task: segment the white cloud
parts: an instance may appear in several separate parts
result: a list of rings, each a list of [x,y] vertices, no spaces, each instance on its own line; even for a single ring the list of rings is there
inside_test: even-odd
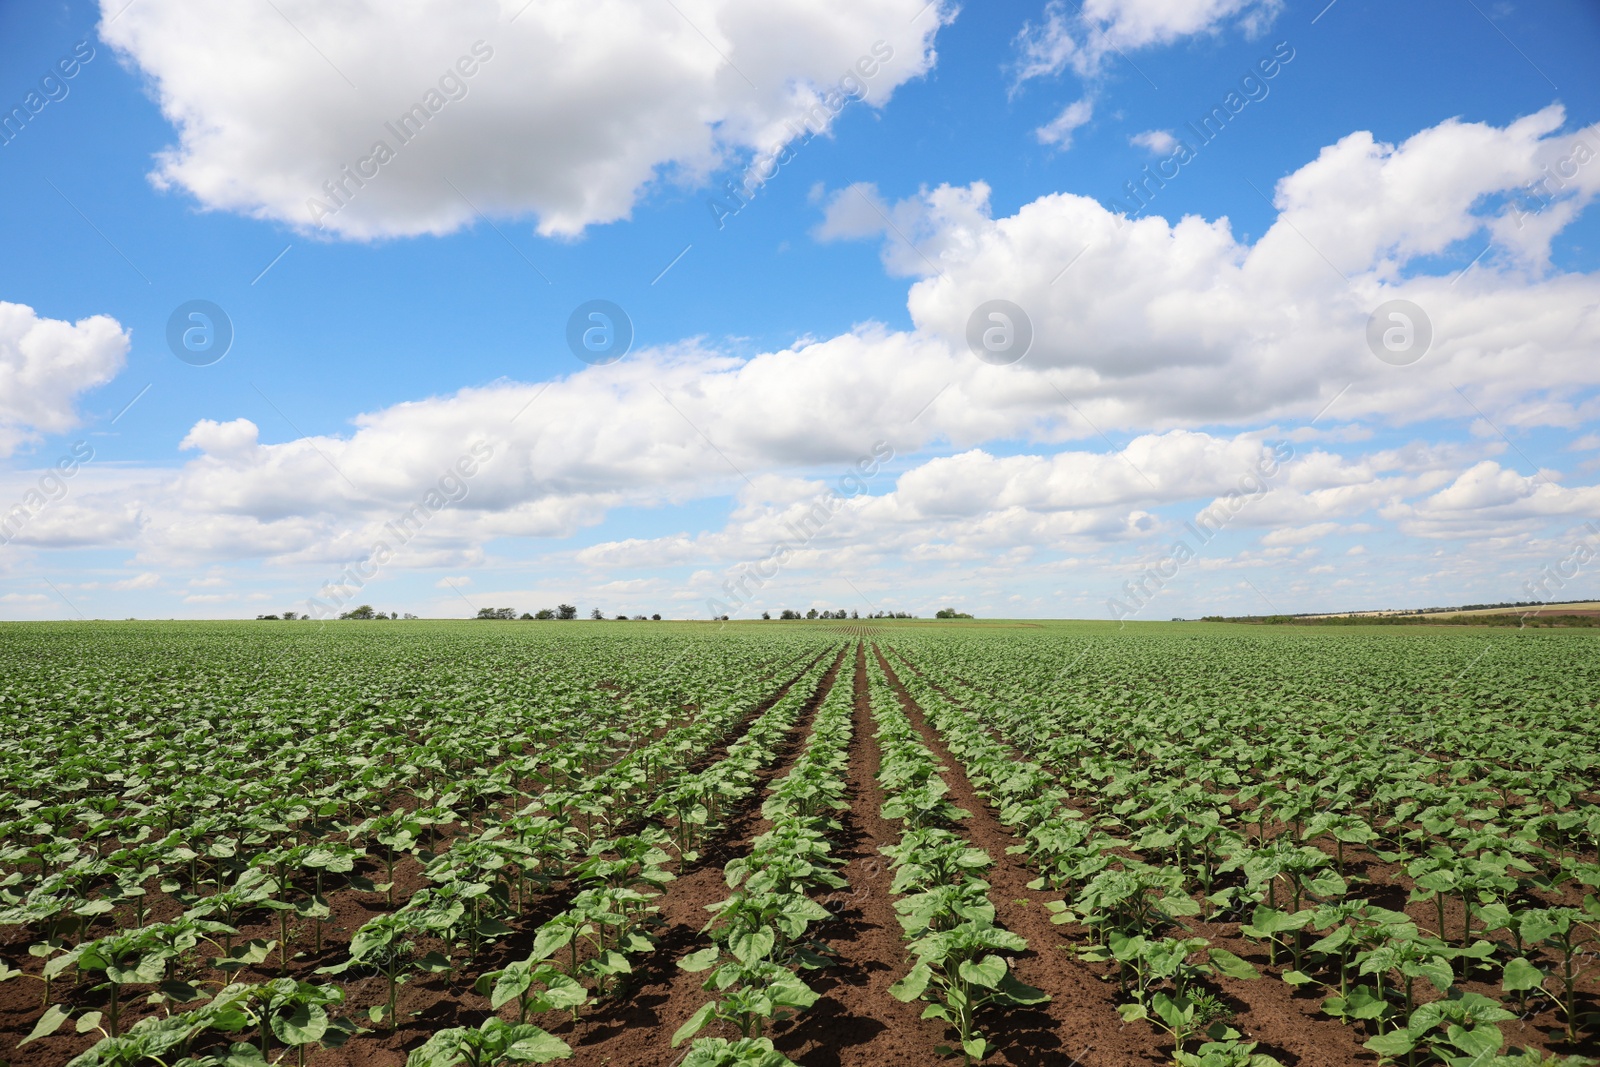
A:
[[[1067,105],[1053,120],[1035,131],[1035,136],[1040,143],[1053,146],[1063,151],[1071,148],[1075,131],[1090,122],[1093,116],[1094,102],[1091,97],[1085,97]]]
[[[1342,529],[1340,523],[1330,522],[1322,522],[1299,527],[1282,527],[1270,531],[1261,538],[1261,544],[1266,547],[1277,547],[1301,545],[1319,540]]]
[[[966,188],[944,184],[893,204],[886,203],[873,183],[855,183],[825,198],[823,222],[812,233],[821,242],[883,236],[885,240],[881,259],[892,276],[922,276],[942,270],[946,261],[957,262],[970,258],[976,233],[991,228],[988,184],[979,181]]]
[[[1252,36],[1267,27],[1282,7],[1281,0],[1087,0],[1081,5],[1049,0],[1041,24],[1026,23],[1016,42],[1019,54],[1014,77],[1017,85],[1038,77],[1056,76],[1070,66],[1080,77],[1091,78],[1101,73],[1107,59],[1114,53],[1167,45],[1185,37],[1218,32],[1233,24]]]
[[[220,7],[197,0],[136,4],[102,0],[102,37],[149,77],[164,115],[178,128],[178,143],[160,155],[152,178],[159,186],[184,188],[208,208],[235,211],[356,239],[449,232],[471,223],[480,209],[491,216],[533,216],[545,235],[575,235],[590,225],[624,218],[652,180],[699,181],[731,159],[790,143],[810,115],[813,129],[826,130],[848,92],[881,107],[896,88],[933,65],[932,39],[951,12],[922,0],[819,0],[778,5],[758,0],[593,0],[583,3],[528,3],[524,0],[427,0],[400,8],[373,0],[334,4],[297,0]],[[343,182],[344,206],[328,216],[308,208],[313,197],[336,209],[323,184]],[[420,105],[420,133],[400,126],[401,117]],[[393,159],[374,153],[381,140]]]
[[[1134,135],[1130,139],[1130,143],[1135,146],[1144,148],[1154,155],[1161,156],[1168,156],[1174,151],[1179,141],[1170,131],[1162,130],[1148,130]]]
[[[258,446],[259,429],[249,420],[241,418],[227,423],[219,423],[212,420],[202,420],[195,425],[180,443],[179,448],[185,450],[198,449],[210,455],[225,459],[246,460],[253,454]]]
[[[1227,219],[1145,217],[1132,222],[1087,198],[1066,194],[1041,197],[1008,218],[987,221],[968,214],[944,221],[928,193],[923,208],[893,204],[893,217],[925,221],[923,247],[938,249],[937,275],[925,256],[905,256],[895,238],[884,252],[905,269],[924,265],[908,302],[918,328],[960,349],[972,309],[995,297],[1013,300],[1030,315],[1036,339],[1020,369],[1045,374],[1097,425],[1126,428],[1310,417],[1347,387],[1330,414],[1337,421],[1375,413],[1391,419],[1462,418],[1476,404],[1501,424],[1578,426],[1600,414],[1589,392],[1600,378],[1592,353],[1600,344],[1600,282],[1593,274],[1550,274],[1523,245],[1502,245],[1497,236],[1504,196],[1535,176],[1549,145],[1576,136],[1556,134],[1561,109],[1551,108],[1503,128],[1449,121],[1397,145],[1379,145],[1367,134],[1350,135],[1277,185],[1278,218],[1253,245],[1239,241]],[[1415,367],[1393,368],[1374,358],[1364,342],[1367,320],[1378,305],[1396,297],[1419,303],[1434,324],[1432,348]],[[1455,281],[1455,271],[1423,263],[1470,238],[1496,242],[1476,268]],[[998,398],[964,391],[949,400],[980,409]],[[975,187],[967,204],[987,207],[987,187]],[[1520,371],[1534,359],[1541,369],[1536,379]],[[953,190],[940,189],[942,204],[960,200]],[[1600,127],[1579,132],[1600,144]]]
[[[1503,468],[1496,461],[1484,460],[1473,465],[1430,496],[1415,503],[1400,502],[1384,512],[1407,535],[1432,538],[1507,537],[1531,533],[1563,518],[1578,519],[1600,513],[1600,486],[1564,487],[1551,480],[1547,472],[1536,477]]]
[[[39,317],[30,306],[0,301],[0,458],[11,454],[20,446],[37,440],[42,434],[67,432],[79,423],[75,405],[79,395],[111,380],[122,368],[130,342],[128,333],[112,318],[99,314],[74,323]]]

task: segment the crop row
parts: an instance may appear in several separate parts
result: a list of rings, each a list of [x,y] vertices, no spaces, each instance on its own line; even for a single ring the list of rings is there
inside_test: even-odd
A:
[[[899,841],[881,848],[895,870],[891,891],[913,966],[889,991],[900,1001],[927,1000],[922,1018],[940,1020],[955,1034],[955,1047],[938,1046],[940,1056],[959,1051],[967,1063],[983,1061],[991,1045],[978,1026],[978,1015],[990,1008],[1043,1003],[1049,996],[1023,983],[1012,974],[1008,955],[1027,951],[1026,939],[997,925],[987,883],[978,874],[993,863],[985,851],[971,846],[955,829],[969,814],[952,803],[938,764],[899,705],[876,658],[869,660],[870,696],[882,756],[878,780],[886,795],[882,817],[900,823]]]
[[[748,855],[730,860],[724,867],[724,880],[733,893],[708,907],[714,917],[702,931],[713,943],[682,958],[677,966],[691,973],[709,972],[702,988],[714,995],[673,1034],[672,1046],[695,1037],[683,1067],[776,1067],[792,1062],[774,1049],[768,1033],[773,1025],[812,1006],[818,997],[801,973],[829,965],[829,948],[816,939],[813,926],[831,915],[811,894],[848,886],[836,869],[842,863],[832,852],[841,827],[834,813],[847,808],[844,778],[853,731],[851,697],[854,663],[846,656],[834,684],[817,711],[806,746],[787,773],[773,782],[760,811],[771,827],[752,841]],[[716,1023],[731,1026],[739,1031],[738,1039],[695,1036]]]

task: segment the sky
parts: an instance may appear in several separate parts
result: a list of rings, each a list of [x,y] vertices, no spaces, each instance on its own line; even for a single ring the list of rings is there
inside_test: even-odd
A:
[[[360,604],[427,617],[468,617],[485,606],[749,619],[785,608],[1137,620],[1600,597],[1600,74],[1600,8],[1588,1],[996,0],[469,0],[0,2],[0,619],[237,618],[291,610],[324,617]]]

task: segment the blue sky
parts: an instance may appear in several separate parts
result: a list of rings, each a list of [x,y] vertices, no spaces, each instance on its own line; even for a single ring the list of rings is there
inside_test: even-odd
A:
[[[335,14],[308,2],[227,12],[171,0],[0,6],[0,109],[46,102],[0,144],[0,386],[0,483],[13,525],[0,552],[0,617],[225,617],[356,601],[428,616],[563,602],[679,617],[815,606],[930,612],[947,603],[988,616],[1142,617],[1522,600],[1527,580],[1570,556],[1599,512],[1595,398],[1598,163],[1583,159],[1540,211],[1527,184],[1598,137],[1600,16],[1591,4],[1143,2],[947,4],[819,2],[798,13],[727,0],[666,9],[620,0],[580,16],[541,3],[440,5],[398,25],[359,4]],[[311,225],[301,205],[481,40],[494,54],[326,229]],[[820,136],[786,143],[792,158],[719,228],[710,203],[808,102],[883,40],[893,52]],[[988,298],[1013,299],[1034,322],[1035,347],[1015,366],[989,367],[966,350],[967,315]],[[1185,521],[1223,497],[1281,439],[1296,453],[1193,559],[1167,564]],[[477,440],[496,455],[411,541],[340,580]],[[1427,309],[1436,337],[1417,364],[1390,368],[1365,349],[1365,314],[1392,297]],[[1125,185],[1173,154],[1168,143],[1237,90],[1252,98],[1162,186],[1131,227]],[[636,336],[622,362],[589,367],[566,346],[568,314],[595,297],[623,307]],[[168,317],[195,298],[224,308],[235,340],[219,363],[193,367],[168,349]],[[880,440],[896,455],[802,544],[783,531]],[[38,482],[82,440],[95,451],[69,478]],[[1592,571],[1563,585],[1559,600],[1596,594]],[[40,87],[73,48],[94,58]],[[1240,85],[1267,58],[1293,54],[1270,77]]]

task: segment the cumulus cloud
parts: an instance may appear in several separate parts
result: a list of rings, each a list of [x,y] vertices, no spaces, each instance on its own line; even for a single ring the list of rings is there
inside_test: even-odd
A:
[[[882,255],[884,266],[892,276],[911,277],[941,272],[946,262],[954,263],[970,259],[976,234],[992,227],[988,184],[979,181],[966,188],[944,184],[889,205],[873,183],[856,183],[825,197],[823,222],[812,232],[819,241],[833,241],[882,236],[885,240]]]
[[[196,0],[136,4],[102,0],[101,36],[147,77],[179,141],[160,154],[152,178],[159,186],[185,189],[208,208],[235,211],[353,239],[452,232],[478,215],[534,217],[543,235],[568,235],[627,216],[644,189],[658,178],[695,183],[734,157],[771,150],[799,137],[804,126],[825,130],[846,94],[880,107],[900,85],[932,67],[934,35],[951,12],[924,0],[821,0],[803,5],[752,0],[594,0],[584,3],[528,3],[524,0],[436,0],[399,7],[370,0],[330,5],[307,0],[219,7]]]
[[[925,276],[911,289],[909,306],[919,330],[961,347],[972,310],[994,297],[1017,302],[1033,320],[1034,345],[1019,370],[1049,377],[1095,424],[1126,428],[1314,416],[1337,397],[1335,420],[1375,414],[1398,420],[1470,416],[1475,405],[1501,424],[1579,426],[1597,415],[1592,394],[1600,373],[1590,354],[1600,342],[1600,284],[1592,274],[1552,273],[1522,244],[1501,242],[1501,223],[1515,209],[1508,200],[1540,173],[1540,161],[1553,145],[1600,141],[1600,126],[1561,134],[1562,110],[1552,107],[1502,128],[1451,120],[1393,146],[1353,133],[1277,184],[1278,218],[1253,245],[1237,238],[1227,218],[1129,219],[1084,196],[1043,196],[1005,219],[979,219],[976,208],[987,207],[987,187],[920,195],[886,209],[907,237],[923,232],[921,256],[906,255],[900,235],[885,240],[885,258]],[[1418,303],[1433,325],[1432,347],[1415,366],[1395,368],[1375,359],[1366,345],[1367,321],[1379,305],[1397,297]],[[1428,261],[1470,239],[1493,246],[1465,276]],[[944,206],[954,201],[972,208],[946,222]],[[1575,180],[1568,195],[1581,200],[1589,187]],[[1520,372],[1537,359],[1539,376]]]
[[[81,394],[111,380],[122,369],[130,343],[129,334],[111,317],[96,314],[75,323],[39,317],[30,306],[0,301],[0,458],[11,454],[20,446],[39,439],[42,434],[67,432],[79,423],[75,402]]]

